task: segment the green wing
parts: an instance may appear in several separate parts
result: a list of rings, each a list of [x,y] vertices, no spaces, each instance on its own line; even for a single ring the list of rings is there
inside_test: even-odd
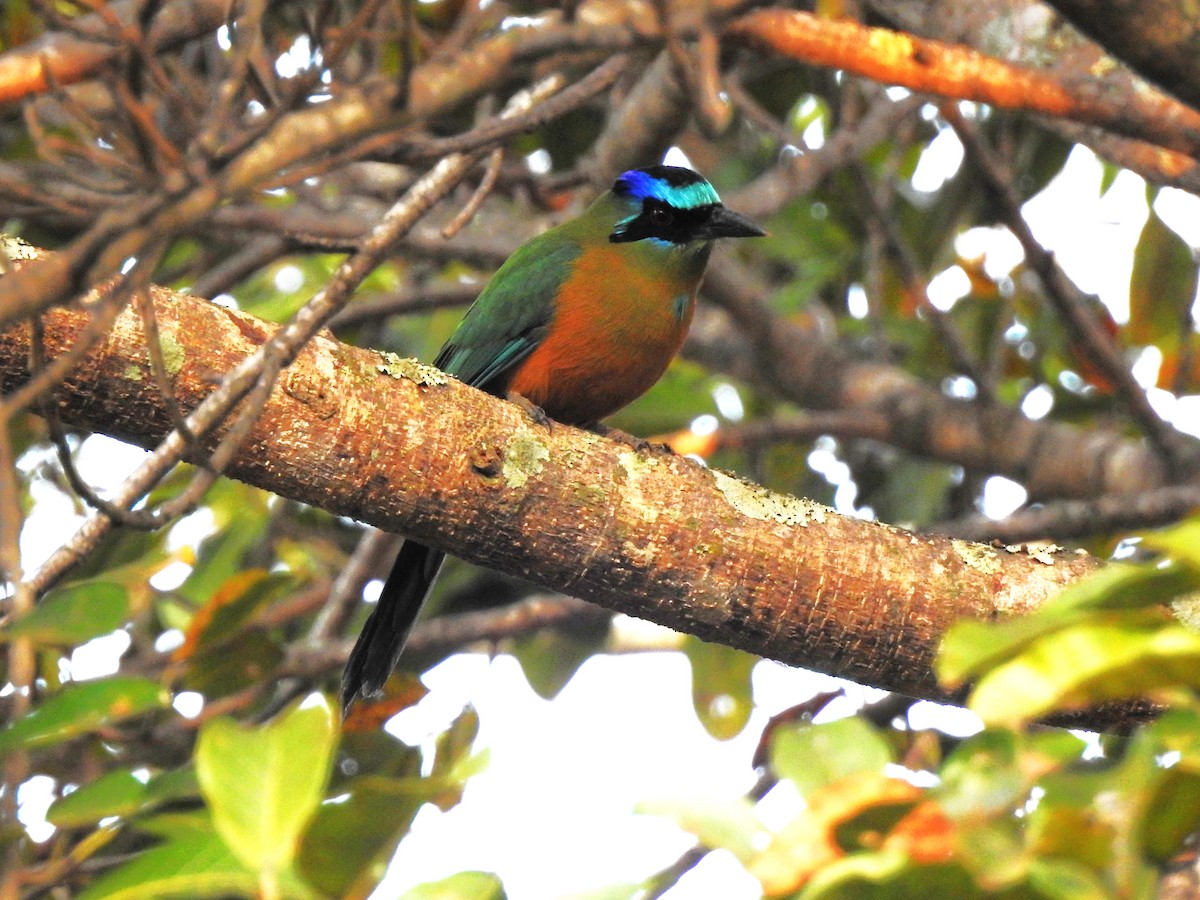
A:
[[[496,394],[502,394],[515,368],[541,343],[551,326],[557,293],[571,271],[581,249],[579,244],[555,229],[525,243],[500,267],[466,314],[460,325],[438,354],[434,364],[468,384]]]

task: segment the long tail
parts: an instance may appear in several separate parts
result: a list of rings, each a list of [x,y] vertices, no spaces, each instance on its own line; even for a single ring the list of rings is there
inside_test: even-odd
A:
[[[408,540],[403,543],[385,583],[375,608],[368,618],[349,657],[342,680],[341,700],[344,712],[358,696],[368,697],[379,694],[395,666],[419,612],[428,596],[446,557],[442,551]]]

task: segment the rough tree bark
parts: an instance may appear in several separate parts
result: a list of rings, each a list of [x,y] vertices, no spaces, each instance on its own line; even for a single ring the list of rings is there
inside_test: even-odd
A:
[[[985,618],[1025,613],[1100,564],[1086,554],[1054,550],[1005,549],[909,532],[844,516],[813,502],[775,493],[680,457],[630,447],[569,426],[535,424],[524,412],[410,360],[398,361],[321,336],[288,369],[229,469],[230,475],[270,491],[420,539],[468,559],[669,627],[772,658],[909,694],[946,700],[930,673],[930,663],[944,628],[962,616]],[[171,422],[150,372],[141,317],[126,309],[105,340],[51,396],[63,421],[149,447],[166,434]],[[275,326],[193,297],[156,289],[152,296],[177,399],[185,410],[194,407],[218,379],[266,340]],[[22,323],[0,333],[0,390],[11,391],[29,378],[30,328]],[[89,310],[61,308],[45,314],[43,344],[48,362],[65,352],[87,326]]]
[[[1050,0],[1049,4],[1068,19],[1077,28],[1142,75],[1194,107],[1200,108],[1200,23],[1193,3],[1180,0]]]

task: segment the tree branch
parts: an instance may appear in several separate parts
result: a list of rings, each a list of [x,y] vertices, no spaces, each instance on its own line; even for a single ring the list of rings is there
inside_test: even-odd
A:
[[[1048,8],[1036,0],[993,0],[981,3],[974,0],[869,0],[870,8],[898,27],[926,37],[966,44],[993,56],[1033,67],[1070,82],[1092,78],[1096,89],[1118,106],[1137,103],[1135,98],[1146,91],[1146,85],[1125,66],[1113,66],[1104,49],[1052,15]],[[1106,159],[1132,169],[1156,184],[1171,184],[1194,192],[1197,188],[1197,165],[1190,155],[1165,149],[1162,145],[1122,137],[1098,127],[1087,127],[1053,117],[1040,117],[1040,124],[1070,141],[1084,143]]]
[[[49,90],[52,84],[63,85],[75,83],[92,75],[119,55],[121,49],[111,39],[107,22],[119,22],[122,26],[133,21],[144,5],[136,0],[119,0],[105,8],[106,15],[92,14],[75,20],[75,34],[53,31],[0,55],[0,106]],[[149,36],[149,46],[153,49],[168,47],[213,30],[224,22],[229,11],[227,0],[184,0],[168,4],[155,18]]]
[[[1193,107],[1200,107],[1200,24],[1193,4],[1182,0],[1135,0],[1047,0],[1078,29],[1143,76],[1161,86]]]
[[[957,618],[1016,614],[1029,610],[1099,564],[1086,554],[1013,551],[907,532],[842,516],[812,502],[779,495],[681,458],[643,452],[564,425],[539,426],[516,408],[411,361],[389,362],[379,354],[318,337],[307,345],[284,375],[226,471],[267,490],[420,539],[472,561],[693,634],[793,664],[920,696],[946,699],[930,675],[930,663],[943,630]],[[170,429],[172,420],[151,374],[141,316],[128,310],[119,317],[108,338],[51,397],[64,421],[149,447]],[[177,403],[192,409],[212,390],[214,379],[238,365],[272,334],[274,327],[245,314],[156,288],[152,294],[162,339],[181,350],[172,370]],[[29,378],[29,328],[19,324],[0,334],[0,388],[9,392]],[[87,327],[86,312],[57,308],[43,317],[46,358],[66,353]]]
[[[762,385],[811,410],[858,410],[888,417],[886,442],[923,456],[961,464],[975,471],[1004,474],[1024,483],[1032,497],[1088,497],[1104,493],[1128,493],[1158,487],[1166,483],[1166,472],[1151,446],[1112,429],[1093,427],[1086,431],[1059,421],[1031,420],[1017,407],[951,398],[896,366],[852,357],[846,349],[790,320],[775,315],[758,299],[764,292],[747,283],[744,271],[733,265],[711,266],[705,280],[705,295],[727,310],[757,352],[746,351],[742,335],[698,315],[684,350],[713,369]],[[1183,473],[1180,480],[1197,478],[1194,470]]]
[[[914,90],[986,103],[1002,108],[1020,109],[1099,126],[1119,134],[1148,141],[1191,156],[1200,155],[1200,113],[1156,91],[1144,91],[1141,97],[1119,100],[1095,87],[1094,79],[1073,81],[1035,69],[1014,65],[969,49],[886,29],[868,27],[846,20],[823,19],[805,12],[770,9],[753,12],[737,20],[726,32],[753,45],[816,65],[843,69],[889,84],[897,84]]]

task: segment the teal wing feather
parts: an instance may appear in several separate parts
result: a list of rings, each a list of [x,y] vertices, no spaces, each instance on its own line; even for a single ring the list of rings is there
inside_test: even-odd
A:
[[[579,243],[555,229],[531,240],[518,249],[493,276],[435,360],[435,365],[466,383],[495,394],[502,394],[516,368],[542,341],[551,327],[556,297],[581,251]]]

